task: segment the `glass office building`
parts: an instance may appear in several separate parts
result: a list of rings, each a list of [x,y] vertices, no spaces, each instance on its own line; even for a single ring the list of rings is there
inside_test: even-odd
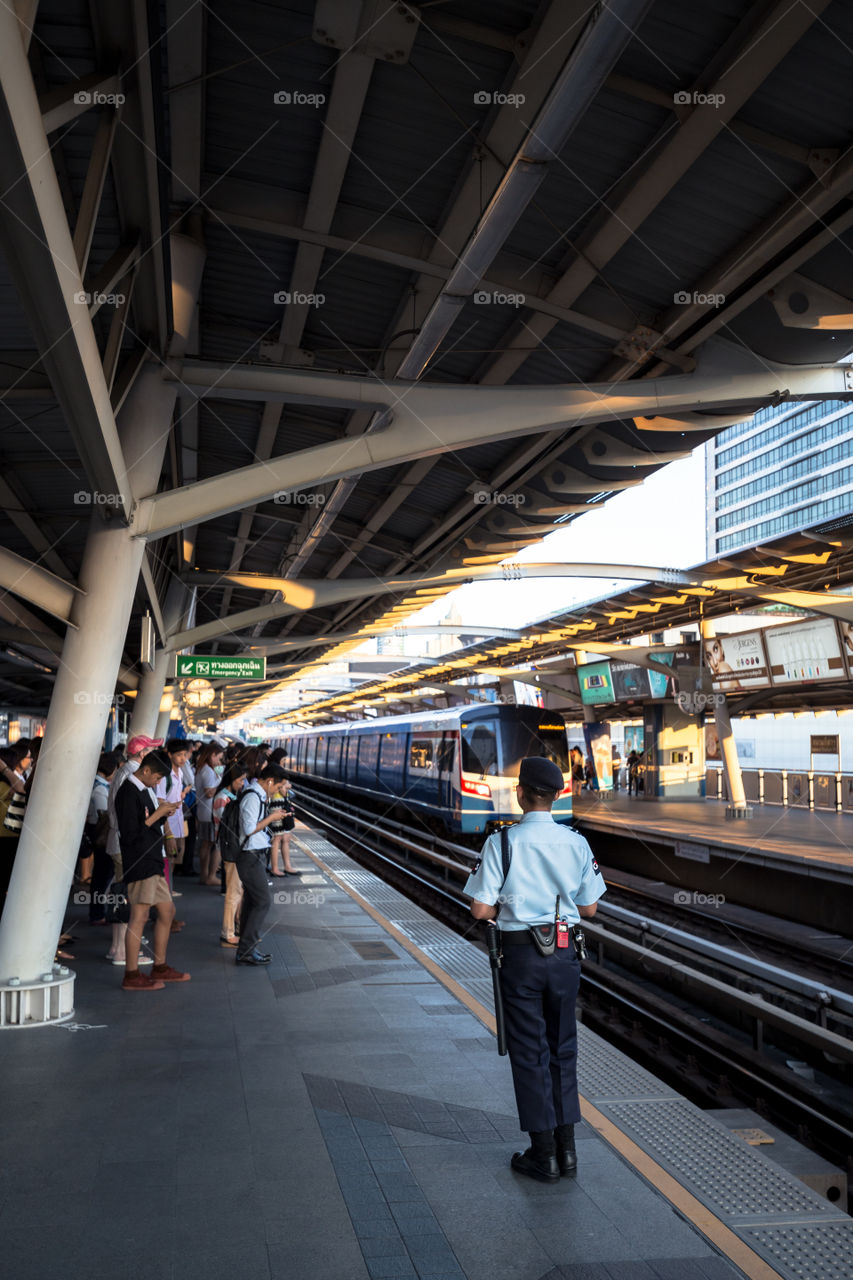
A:
[[[828,521],[837,521],[853,513],[853,404],[835,400],[809,403],[785,403],[760,410],[753,419],[724,430],[706,444],[706,541],[709,560],[785,534]]]

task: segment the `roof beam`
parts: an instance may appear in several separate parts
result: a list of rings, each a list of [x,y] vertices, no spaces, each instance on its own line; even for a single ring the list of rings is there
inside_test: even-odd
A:
[[[373,72],[374,59],[350,48],[337,60],[322,134],[305,211],[305,222],[317,232],[328,233],[332,223]],[[321,245],[299,241],[289,283],[289,293],[308,297],[315,293],[325,251]],[[308,302],[287,304],[282,317],[279,338],[285,360],[289,360],[299,348],[310,311]],[[264,406],[255,453],[259,461],[271,457],[282,414],[282,405],[271,401]],[[238,569],[249,543],[254,512],[251,508],[242,512],[230,566]],[[230,605],[231,591],[225,590],[221,608],[226,612]]]
[[[116,71],[96,71],[76,80],[67,82],[43,95],[39,102],[45,134],[49,134],[71,123],[81,115],[100,105],[114,106],[116,97],[121,94],[122,86],[121,78]]]
[[[745,372],[727,372],[725,376],[699,373],[638,381],[625,385],[485,387],[481,385],[448,386],[311,373],[286,369],[185,361],[177,374],[167,369],[166,377],[177,377],[199,395],[245,400],[273,398],[285,402],[368,404],[392,410],[393,425],[373,434],[333,441],[239,469],[183,488],[141,498],[131,521],[136,535],[154,538],[198,522],[272,498],[276,492],[291,492],[419,458],[464,448],[485,440],[508,439],[551,429],[557,424],[594,423],[619,418],[736,406],[785,399],[845,398],[851,396],[851,369],[838,366],[756,366]]]
[[[11,9],[0,5],[0,188],[5,192],[0,203],[0,236],[22,305],[28,317],[44,366],[65,416],[93,491],[118,497],[120,506],[129,514],[130,498],[125,466],[96,339],[87,308],[74,300],[84,291],[51,154],[15,14]]]
[[[303,225],[286,223],[273,217],[257,217],[257,195],[253,184],[232,184],[227,208],[222,201],[212,212],[226,224],[319,246],[418,273],[436,281],[447,281],[453,270],[453,264],[437,262],[413,253],[399,252],[385,245],[394,241],[384,233],[384,224],[364,237],[348,237],[323,233]],[[496,264],[480,282],[482,288],[493,292],[510,291],[523,293],[525,307],[615,342],[629,338],[629,330],[573,308],[559,306],[546,297],[533,294],[521,280],[527,265],[520,261],[516,270]],[[416,227],[412,237],[422,241],[423,231]]]
[[[257,622],[325,607],[348,599],[407,592],[434,585],[453,587],[473,581],[501,581],[531,578],[571,577],[634,578],[644,583],[691,584],[696,578],[682,572],[668,568],[641,566],[546,563],[505,566],[474,566],[415,576],[404,576],[388,579],[296,580],[238,573],[230,575],[208,575],[217,581],[227,576],[237,585],[282,593],[281,602],[261,606],[170,636],[164,648],[174,651],[228,634],[234,635]]]
[[[367,641],[383,637],[406,638],[417,635],[485,636],[491,638],[519,639],[522,633],[512,629],[456,624],[438,624],[384,628],[364,628],[358,631],[295,637],[289,640],[280,640],[258,645],[249,645],[247,651],[253,655],[266,656],[311,647],[327,646],[353,640]]]
[[[585,110],[584,97],[612,69],[613,61],[639,15],[641,5],[615,6],[612,11],[591,13],[587,0],[552,0],[527,48],[525,58],[513,81],[509,100],[495,112],[484,138],[478,140],[455,200],[429,251],[429,261],[448,267],[449,276],[441,282],[422,272],[413,288],[407,287],[389,334],[414,326],[418,331],[408,350],[387,354],[385,374],[417,378],[456,319],[464,287],[459,275],[475,259],[481,276],[499,250],[545,172],[551,156],[541,144],[560,134],[565,137]],[[355,479],[337,484],[291,566],[297,572],[305,563],[355,486]],[[356,413],[348,424],[347,435],[364,435],[380,428],[381,420]],[[404,500],[408,492],[408,475],[384,505],[392,510]],[[337,577],[356,556],[350,548],[334,563],[329,576]],[[511,99],[519,93],[525,110],[519,111]],[[612,23],[622,23],[610,40],[606,39]]]
[[[0,546],[0,587],[45,611],[69,625],[71,606],[79,590],[76,586],[60,579],[40,566]]]
[[[830,0],[819,0],[815,5],[792,5],[789,0],[781,0],[765,13],[757,27],[752,9],[743,20],[742,40],[729,51],[727,64],[712,84],[700,86],[707,95],[720,95],[717,106],[697,104],[657,152],[611,210],[583,240],[573,260],[548,298],[566,307],[572,305],[652,213],[799,40],[827,6]],[[547,317],[538,316],[520,330],[490,368],[486,380],[492,384],[506,382],[528,358],[530,345],[545,338],[555,325]]]

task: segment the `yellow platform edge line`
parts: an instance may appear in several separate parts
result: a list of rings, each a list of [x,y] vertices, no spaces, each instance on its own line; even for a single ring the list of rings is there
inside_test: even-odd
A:
[[[582,1117],[599,1136],[649,1182],[710,1242],[751,1280],[785,1280],[779,1274],[671,1175],[583,1096],[579,1094]],[[343,880],[304,843],[294,836],[294,841],[329,878],[349,895],[376,922],[425,968],[489,1030],[492,1035],[496,1035],[496,1023],[492,1013],[448,974],[376,908]]]

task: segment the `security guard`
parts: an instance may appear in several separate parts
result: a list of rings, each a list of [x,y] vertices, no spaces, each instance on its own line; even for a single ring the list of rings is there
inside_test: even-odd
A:
[[[580,1119],[576,1070],[577,1034],[575,1009],[581,969],[572,941],[572,926],[593,915],[606,886],[586,839],[552,819],[550,808],[565,785],[559,766],[542,756],[522,759],[516,795],[524,817],[508,831],[511,863],[505,881],[500,832],[488,837],[480,859],[465,886],[475,920],[500,919],[503,956],[500,976],[510,1060],[521,1128],[530,1134],[531,1147],[512,1156],[511,1168],[541,1181],[557,1182],[561,1175],[573,1176],[577,1168],[573,1127]],[[568,925],[567,944],[555,946],[551,954],[542,955],[529,927],[554,925],[557,894],[560,899],[560,915]]]

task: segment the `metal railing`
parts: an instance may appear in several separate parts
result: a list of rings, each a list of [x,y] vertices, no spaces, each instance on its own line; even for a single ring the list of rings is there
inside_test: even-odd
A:
[[[747,803],[775,805],[813,810],[817,809],[845,813],[853,813],[853,773],[833,772],[805,769],[741,769]],[[721,766],[706,765],[706,798],[729,800],[724,771]]]

